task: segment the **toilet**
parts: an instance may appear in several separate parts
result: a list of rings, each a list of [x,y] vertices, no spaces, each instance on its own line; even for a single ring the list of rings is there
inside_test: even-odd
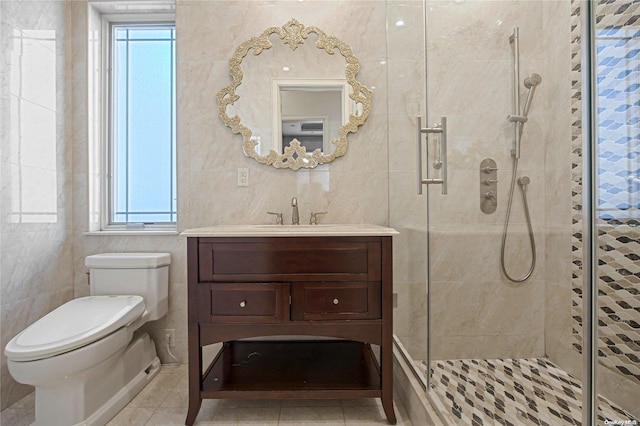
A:
[[[106,253],[88,256],[85,263],[90,273],[90,296],[71,300],[48,314],[14,337],[5,348],[9,372],[17,382],[35,386],[36,425],[104,425],[134,398],[159,371],[160,365],[153,342],[146,332],[136,331],[145,323],[165,316],[168,309],[168,278],[170,253]]]

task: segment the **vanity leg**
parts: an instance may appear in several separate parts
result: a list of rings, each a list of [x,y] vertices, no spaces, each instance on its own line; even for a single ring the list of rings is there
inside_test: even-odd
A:
[[[393,313],[393,284],[392,259],[392,242],[391,237],[384,237],[382,243],[382,278],[383,282],[382,289],[382,311],[383,316],[382,333],[382,340],[380,348],[381,376],[381,397],[383,408],[389,424],[396,425],[396,418],[393,405],[393,323],[392,319]]]
[[[189,327],[188,334],[189,332],[188,377],[188,385],[189,401],[187,417],[186,416],[185,425],[190,426],[194,424],[200,409],[202,401],[200,394],[202,363],[202,350],[197,340],[199,330],[195,327]]]
[[[187,238],[187,245],[188,269],[188,378],[188,389],[189,399],[187,416],[185,421],[185,425],[190,426],[194,424],[200,409],[202,401],[200,393],[202,375],[202,349],[199,342],[198,305],[198,292],[197,288],[198,282],[198,240],[195,238]]]
[[[392,372],[393,364],[391,347],[386,348],[381,348],[381,379],[382,391],[381,400],[385,414],[390,425],[395,425],[397,421],[394,410],[393,395],[393,381]]]
[[[194,424],[200,409],[201,404],[202,400],[198,397],[192,397],[190,394],[189,399],[189,406],[187,416],[185,421],[185,425],[190,426]]]

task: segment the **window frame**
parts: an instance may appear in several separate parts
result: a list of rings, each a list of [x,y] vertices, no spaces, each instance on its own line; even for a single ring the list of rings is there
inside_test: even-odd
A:
[[[175,175],[176,180],[174,196],[176,200],[175,222],[143,223],[112,223],[114,205],[113,200],[114,193],[113,182],[114,165],[113,152],[114,139],[113,130],[114,121],[113,116],[113,94],[112,90],[113,82],[112,48],[113,38],[112,30],[113,26],[130,25],[135,26],[170,25],[174,26],[174,38],[175,36],[175,15],[154,13],[144,14],[102,14],[101,43],[102,56],[101,75],[101,116],[100,155],[101,160],[100,195],[100,232],[134,233],[139,232],[146,234],[158,232],[175,234],[177,230],[178,209],[177,204],[178,195],[177,174],[177,163],[176,166]],[[174,112],[177,115],[177,96],[173,96]],[[174,50],[174,71],[176,62],[176,55]],[[174,89],[177,90],[177,79]],[[176,157],[177,155],[177,139],[176,141]],[[173,130],[176,131],[177,122]]]

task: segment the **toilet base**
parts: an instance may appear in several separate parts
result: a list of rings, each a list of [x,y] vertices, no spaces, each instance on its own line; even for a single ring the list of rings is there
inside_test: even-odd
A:
[[[36,387],[36,419],[35,426],[71,425],[82,426],[103,426],[133,399],[150,381],[160,371],[160,362],[156,355],[155,346],[146,332],[139,335],[135,335],[130,343],[122,353],[104,362],[94,370],[76,378],[71,378],[51,387]]]

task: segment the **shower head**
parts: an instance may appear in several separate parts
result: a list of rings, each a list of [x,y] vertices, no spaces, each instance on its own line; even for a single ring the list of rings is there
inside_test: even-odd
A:
[[[525,78],[524,82],[524,86],[529,89],[523,110],[522,115],[527,118],[531,103],[532,99],[537,86],[542,83],[542,79],[540,75],[536,73],[532,73],[529,77]]]
[[[528,89],[530,89],[540,84],[542,80],[542,79],[540,75],[536,73],[532,73],[529,77],[525,78],[524,82],[524,86]]]
[[[520,186],[524,186],[530,184],[530,178],[527,176],[521,176],[517,181]]]

